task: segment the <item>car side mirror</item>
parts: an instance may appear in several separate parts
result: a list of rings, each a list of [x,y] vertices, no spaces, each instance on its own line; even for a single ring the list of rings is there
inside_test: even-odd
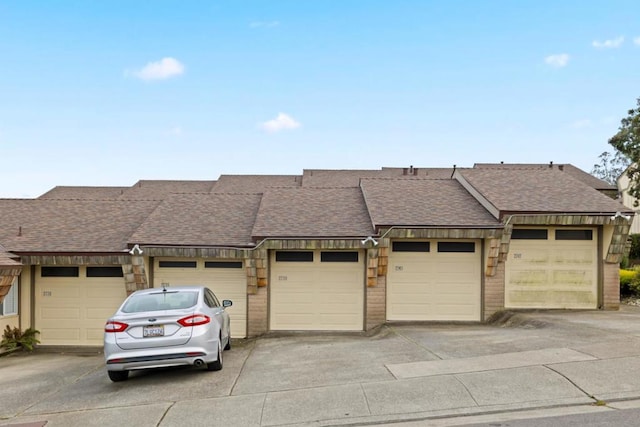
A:
[[[223,300],[222,302],[222,306],[225,308],[232,306],[232,304],[233,304],[231,300]]]

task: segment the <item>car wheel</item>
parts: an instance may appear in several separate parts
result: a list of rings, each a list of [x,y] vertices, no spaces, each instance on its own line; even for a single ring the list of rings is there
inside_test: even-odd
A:
[[[223,365],[223,353],[222,349],[221,336],[218,341],[217,358],[217,360],[213,362],[207,364],[207,370],[212,371],[218,371],[222,369]]]
[[[227,343],[225,347],[224,346],[224,350],[230,350],[231,348],[231,341],[230,332],[230,328],[229,328],[227,336]]]
[[[129,373],[130,372],[125,370],[123,371],[112,371],[108,370],[108,375],[111,381],[116,382],[124,381],[128,379]]]

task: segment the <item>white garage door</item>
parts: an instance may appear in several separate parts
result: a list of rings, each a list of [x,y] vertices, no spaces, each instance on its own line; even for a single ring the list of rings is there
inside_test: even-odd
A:
[[[273,251],[271,255],[270,330],[364,330],[364,255],[362,251]]]
[[[230,316],[231,322],[231,337],[236,338],[246,338],[247,322],[247,280],[242,260],[217,261],[201,259],[172,259],[156,258],[154,269],[154,286],[159,288],[164,283],[173,286],[203,285],[209,287],[221,301],[227,299],[233,302],[233,306],[226,309]]]
[[[54,267],[42,266],[36,274],[35,293],[35,326],[40,332],[39,338],[42,345],[103,345],[104,323],[117,309],[127,296],[121,266],[71,267]]]
[[[393,241],[389,261],[387,295],[387,320],[466,321],[479,321],[481,313],[481,258],[480,241]]]
[[[505,307],[510,308],[537,308],[592,309],[597,308],[597,229],[560,228],[513,228],[505,275]]]

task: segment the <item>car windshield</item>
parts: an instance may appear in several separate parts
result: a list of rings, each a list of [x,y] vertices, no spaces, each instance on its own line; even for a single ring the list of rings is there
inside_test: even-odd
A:
[[[121,311],[127,313],[132,313],[153,311],[179,309],[185,309],[195,305],[198,297],[198,292],[190,291],[162,291],[155,293],[150,293],[134,295],[126,302]]]

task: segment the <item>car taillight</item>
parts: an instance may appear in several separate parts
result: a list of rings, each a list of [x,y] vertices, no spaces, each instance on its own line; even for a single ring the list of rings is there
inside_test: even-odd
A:
[[[188,316],[178,320],[179,324],[185,327],[202,325],[209,323],[211,319],[207,316],[202,314],[197,314]]]
[[[105,329],[104,327],[105,332],[109,333],[122,332],[126,330],[128,326],[128,324],[120,322],[114,321],[108,321],[105,325]]]

